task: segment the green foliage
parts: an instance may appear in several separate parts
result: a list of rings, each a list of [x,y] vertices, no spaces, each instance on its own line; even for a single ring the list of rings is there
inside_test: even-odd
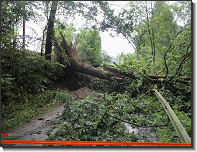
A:
[[[191,118],[189,117],[189,113],[186,113],[182,111],[175,110],[175,112],[183,126],[190,137],[191,137]]]
[[[78,55],[82,63],[85,63],[90,65],[94,67],[98,67],[99,66],[102,64],[106,64],[110,62],[111,61],[111,57],[105,52],[107,51],[101,51],[101,40],[100,38],[98,29],[95,28],[97,27],[93,27],[92,29],[85,27],[87,28],[84,28],[80,29],[80,33],[76,34],[77,31],[73,24],[64,24],[58,21],[55,22],[57,22],[57,26],[55,26],[55,32],[56,30],[55,39],[55,44],[57,44],[57,45],[61,43],[61,38],[60,31],[65,37],[66,41],[70,42],[73,46],[74,42],[78,51]],[[66,54],[64,51],[60,52],[56,46],[55,49],[55,53],[58,54],[58,53],[62,55],[62,56],[66,58]]]
[[[97,1],[102,11],[103,15],[103,19],[100,24],[100,27],[102,31],[108,31],[110,29],[115,30],[117,34],[121,34],[127,39],[132,35],[130,35],[133,30],[133,27],[132,12],[124,10],[121,11],[118,15],[114,15],[114,10],[109,7],[109,3],[106,1]]]
[[[183,79],[178,76],[187,77],[191,77],[191,31],[190,14],[191,10],[190,3],[191,2],[185,3],[182,4],[178,2],[170,6],[165,2],[130,2],[130,12],[134,11],[133,12],[133,17],[135,25],[134,29],[136,33],[135,34],[133,41],[136,47],[136,52],[132,55],[129,54],[125,55],[120,55],[119,58],[121,66],[128,71],[135,71],[136,76],[140,78],[140,83],[133,83],[127,88],[134,89],[142,87],[144,88],[152,88],[161,89],[161,91],[166,91],[163,93],[165,99],[173,106],[177,106],[177,111],[185,113],[191,118],[191,82]],[[166,83],[166,79],[160,79],[160,83],[155,81],[154,84],[150,83],[145,79],[147,74],[154,74],[162,69],[164,70],[159,74],[168,76],[169,75],[173,75],[172,79],[168,78]],[[182,18],[182,20],[184,15],[187,21],[183,27],[177,25],[177,18],[175,21],[175,17]],[[190,118],[185,118],[186,122]],[[191,131],[187,130],[188,134]],[[162,132],[160,136],[162,139]],[[154,50],[155,52],[155,59],[154,56]],[[187,6],[183,7],[183,4]],[[172,138],[169,135],[168,138]],[[152,63],[155,62],[155,65]],[[178,16],[174,15],[177,14]]]
[[[160,142],[180,142],[180,140],[173,126],[170,121],[170,125],[167,127],[161,127],[157,128],[156,134],[157,134],[158,137],[159,135]],[[187,113],[181,112],[180,111],[178,112],[175,108],[174,106],[174,111],[178,117],[178,118],[183,126],[190,137],[191,137],[191,118],[189,118]]]
[[[32,118],[40,114],[46,113],[47,112],[53,109],[57,106],[62,103],[68,102],[72,102],[73,101],[73,97],[65,91],[55,91],[47,90],[42,92],[41,92],[34,95],[30,94],[27,94],[22,97],[20,102],[17,102],[13,101],[6,105],[2,104],[1,119],[2,122],[1,129],[4,132],[15,127],[21,123],[25,122],[29,122],[31,119]]]
[[[60,45],[62,41],[62,36],[61,38],[60,31],[64,36],[66,41],[69,42],[71,43],[69,44],[73,44],[74,41],[76,36],[75,32],[77,31],[75,27],[74,27],[72,23],[70,24],[65,24],[61,22],[58,20],[56,20],[56,24],[54,28],[55,32],[55,37],[53,38],[53,42],[54,46],[55,46],[53,50],[54,52],[60,60],[63,58],[64,60],[64,62],[62,61],[60,61],[60,63],[63,62],[62,64],[66,65],[69,64],[69,63],[66,53],[61,45]]]
[[[15,95],[11,92],[15,87],[14,83],[13,85],[14,78],[10,77],[12,76],[8,74],[3,74],[1,78],[1,99],[6,99],[7,97],[7,99],[15,97],[13,96]]]
[[[1,47],[8,47],[12,46],[16,47],[17,43],[16,30],[16,25],[17,27],[25,16],[25,18],[26,22],[27,21],[34,18],[36,13],[34,12],[32,6],[33,8],[35,2],[27,1],[3,1],[1,4]],[[25,7],[26,4],[26,10],[24,11],[25,10],[21,9]]]
[[[129,53],[125,55],[125,54],[122,53],[122,54],[118,56],[119,65],[123,67],[125,67],[123,68],[127,71],[125,72],[133,71],[135,75],[139,77],[140,76],[144,76],[142,75],[147,73],[148,74],[150,68],[147,64],[149,56],[148,58],[147,56],[147,60],[146,60],[147,62],[142,62],[138,60],[136,60],[135,55],[129,54]]]
[[[190,2],[181,3],[177,2],[169,6],[167,2],[154,1],[156,2],[129,2],[130,8],[126,8],[121,11],[120,15],[125,13],[127,14],[131,14],[134,25],[134,28],[130,32],[126,32],[124,36],[127,37],[127,40],[135,45],[135,51],[134,56],[141,64],[144,68],[148,69],[147,73],[154,74],[164,68],[165,62],[166,60],[168,68],[168,72],[165,68],[161,74],[166,74],[164,73],[172,74],[176,73],[177,68],[181,62],[183,58],[182,57],[185,53],[190,51],[191,41],[191,31],[190,24],[191,11]],[[184,25],[188,25],[183,27],[178,26],[177,20],[176,18],[184,20],[184,16],[187,21]],[[188,64],[187,68],[182,68],[183,71],[189,69],[190,72],[191,70]],[[189,57],[186,61],[191,61]],[[173,53],[176,57],[170,54]],[[125,19],[128,17],[124,16],[124,18]],[[185,35],[182,38],[181,35]],[[186,7],[183,6],[185,3]],[[131,28],[127,28],[128,30]]]
[[[105,93],[98,93],[94,92],[94,95],[85,97],[81,102],[73,102],[73,100],[66,100],[65,110],[58,121],[60,125],[56,133],[52,134],[53,127],[47,133],[49,137],[48,140],[60,140],[83,141],[148,141],[152,142],[149,138],[149,133],[145,134],[138,133],[136,134],[132,133],[128,133],[124,124],[122,121],[128,121],[132,127],[143,127],[145,131],[147,127],[151,127],[153,132],[155,131],[161,142],[180,142],[180,141],[171,123],[167,123],[167,115],[163,107],[156,97],[152,97],[151,93],[147,96],[148,95],[141,94],[135,97],[132,97],[132,92],[127,90],[124,94],[116,93],[109,94]],[[186,129],[189,135],[191,133],[191,120],[184,112],[178,113],[175,108],[175,112]],[[60,96],[64,96],[63,92]],[[183,118],[187,116],[187,119]]]
[[[168,53],[166,57],[167,62],[169,70],[169,74],[174,74],[176,73],[178,68],[180,64],[183,60],[186,55],[187,57],[187,54],[191,53],[191,26],[187,26],[186,28],[182,28],[181,31],[172,42],[172,47],[173,47]],[[183,63],[182,68],[179,72],[179,73],[177,74],[182,75],[189,77],[191,76],[191,54]]]
[[[66,41],[71,42],[73,41],[76,36],[75,32],[77,31],[73,24],[72,23],[70,24],[65,24],[61,23],[58,19],[56,22],[56,25],[54,29],[55,31],[55,37],[57,38],[61,38],[60,32],[62,32],[62,33],[65,37]],[[60,41],[58,41],[59,39],[57,41],[60,45]]]
[[[119,107],[119,113],[117,116],[121,114],[121,118],[125,120],[130,120],[128,121],[133,122],[133,126],[155,126],[154,130],[159,138],[159,142],[180,142],[180,141],[172,124],[167,122],[167,115],[164,108],[158,100],[153,94],[143,92],[134,91],[137,89],[142,87],[147,87],[146,85],[144,86],[145,80],[141,77],[139,80],[130,82],[123,85],[121,83],[115,82],[112,83],[105,80],[95,80],[91,85],[92,88],[98,91],[109,93],[110,94],[105,94],[108,98],[109,101],[115,99],[117,104],[113,104]],[[191,137],[191,97],[178,91],[175,94],[170,91],[165,89],[168,86],[164,84],[149,84],[148,87],[152,87],[157,89],[161,88],[159,91],[162,95],[167,101],[173,109],[184,127],[189,135]],[[134,60],[129,64],[134,66],[124,67],[128,70],[137,70],[139,65]],[[129,55],[126,56],[122,55],[121,60],[127,62],[132,61],[133,58],[128,59]],[[138,75],[139,77],[139,70],[141,73],[140,75],[143,76],[143,67],[139,68]],[[127,60],[123,60],[125,57]],[[125,64],[121,65],[122,66]]]
[[[176,34],[177,26],[175,22],[173,20],[173,16],[170,10],[169,11],[169,6],[164,2],[153,2],[155,3],[149,2],[149,5],[151,4],[151,8],[149,7],[147,3],[141,3],[142,7],[137,9],[143,9],[144,16],[146,16],[146,18],[138,19],[138,22],[136,23],[135,30],[136,33],[134,39],[134,43],[136,47],[136,53],[139,60],[149,61],[147,62],[143,62],[150,68],[150,72],[154,74],[156,70],[159,70],[163,68],[162,65],[164,64],[163,57],[166,50],[169,46],[170,45],[170,41],[175,34]],[[134,14],[138,13],[135,9]],[[140,5],[137,3],[131,5]],[[152,7],[153,3],[155,5]]]
[[[110,63],[112,59],[112,57],[108,55],[106,51],[102,51],[101,53],[103,61],[103,65],[106,65]]]
[[[9,101],[13,101],[12,100],[21,102],[20,101],[22,97],[22,96],[28,93],[34,94],[40,92],[42,92],[61,76],[63,73],[63,66],[55,62],[45,61],[43,57],[42,58],[39,54],[35,54],[26,50],[20,50],[11,48],[9,49],[2,49],[1,52],[1,70],[2,82],[1,80],[2,88],[2,94],[1,98],[2,104],[9,104]]]
[[[101,65],[103,60],[101,54],[101,40],[99,35],[99,31],[95,28],[91,29],[85,28],[87,29],[81,29],[79,34],[77,36],[78,49],[80,52],[78,54],[81,59],[82,57],[83,62],[93,66],[93,67],[97,67]]]
[[[11,48],[1,48],[1,91],[2,123],[3,121],[2,129],[4,130],[9,129],[14,127],[24,120],[28,120],[37,113],[41,113],[38,110],[43,107],[47,104],[54,103],[59,103],[59,100],[53,103],[51,101],[54,97],[54,92],[47,91],[53,83],[59,79],[63,74],[63,70],[64,66],[56,62],[47,61],[37,53],[24,50],[15,49]]]
[[[121,85],[121,84],[116,81],[109,82],[108,80],[96,78],[95,77],[94,81],[92,81],[89,85],[90,88],[98,92],[104,92],[108,93],[119,92],[124,92],[125,90],[124,86]]]
[[[63,91],[57,91],[56,97],[55,98],[56,102],[61,103],[70,102],[68,103],[73,102],[74,98],[75,97],[71,97],[73,96],[68,93],[69,92]]]
[[[88,97],[84,98],[81,102],[72,102],[71,100],[66,102],[65,109],[62,114],[60,119],[59,122],[61,124],[58,130],[55,134],[51,134],[52,130],[48,132],[48,136],[49,136],[48,140],[60,140],[83,141],[137,141],[138,137],[134,134],[131,134],[125,131],[125,126],[117,121],[117,120],[112,119],[109,112],[109,101],[97,100],[97,97],[86,96]],[[97,94],[98,98],[103,98],[103,94]]]
[[[182,22],[184,25],[189,23],[190,21],[191,23],[191,1],[179,1],[175,2],[176,3],[170,5],[170,8],[172,8],[172,13],[173,11],[174,16],[177,16],[177,21]]]
[[[173,110],[178,118],[185,129],[188,135],[191,137],[191,107],[190,109],[191,104],[191,100],[183,101],[185,100],[183,94],[179,96],[174,96],[169,92],[159,91],[161,92],[163,97],[167,100]],[[165,126],[157,128],[156,134],[158,135],[162,143],[163,142],[180,142],[180,140],[171,122],[170,122],[168,126]],[[183,111],[186,110],[185,112]],[[165,134],[163,133],[166,132]]]

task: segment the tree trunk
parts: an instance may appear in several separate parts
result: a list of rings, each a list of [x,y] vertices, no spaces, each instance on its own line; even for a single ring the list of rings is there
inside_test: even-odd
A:
[[[64,50],[61,50],[60,46],[59,49],[59,50],[63,52],[64,51],[66,51],[67,56],[69,60],[70,65],[74,71],[80,72],[86,74],[90,75],[103,79],[112,80],[112,76],[114,76],[109,72],[102,71],[95,68],[86,64],[81,63],[79,57],[78,59],[76,48],[72,46],[72,43],[69,44],[65,39],[63,35],[61,34],[63,33],[60,33],[62,37],[62,42],[61,44]]]
[[[53,1],[52,4],[49,18],[48,23],[47,35],[46,40],[45,53],[45,57],[47,60],[51,60],[51,56],[52,44],[52,39],[54,35],[53,27],[54,27],[55,16],[57,8],[58,1]]]
[[[69,61],[71,68],[75,71],[86,74],[97,77],[103,79],[111,80],[112,81],[114,80],[119,81],[123,81],[121,80],[123,79],[118,76],[124,75],[129,77],[133,79],[138,79],[132,73],[128,73],[117,70],[119,69],[108,67],[103,67],[103,68],[105,71],[100,70],[86,64],[81,63],[79,57],[78,59],[76,47],[73,46],[71,42],[70,45],[65,39],[61,32],[60,33],[62,37],[62,41],[61,46],[60,48],[57,44],[57,46],[60,52],[61,52],[65,51]],[[65,50],[61,50],[62,47]],[[121,75],[116,75],[119,74]]]
[[[23,15],[23,47],[25,50],[25,23],[26,17],[26,13]],[[25,8],[25,1],[24,3],[24,7],[23,5],[24,9],[23,7],[24,11],[25,12],[26,12]]]
[[[25,50],[25,16],[23,19],[23,47]]]
[[[45,36],[45,32],[47,28],[47,26],[46,24],[44,31],[43,29],[43,34],[41,47],[41,56],[43,56],[43,52],[44,42]]]

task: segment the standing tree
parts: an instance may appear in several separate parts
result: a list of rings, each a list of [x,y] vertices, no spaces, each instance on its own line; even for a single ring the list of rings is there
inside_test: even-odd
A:
[[[51,56],[52,44],[52,39],[54,35],[54,28],[53,30],[54,24],[56,11],[57,9],[58,1],[53,1],[51,6],[50,17],[49,15],[48,26],[47,33],[46,42],[45,53],[45,57],[47,60],[51,60]]]
[[[58,12],[62,15],[64,15],[64,18],[67,19],[68,17],[73,15],[78,12],[83,14],[84,13],[83,8],[86,6],[82,4],[84,3],[79,2],[67,1],[52,1],[51,9],[47,25],[47,32],[45,48],[45,57],[47,60],[51,60],[52,42],[53,36],[54,38],[54,26],[56,14],[57,8],[58,10]],[[47,7],[49,3],[46,3],[46,5]],[[79,11],[78,9],[79,7]]]
[[[164,2],[160,2],[156,1],[158,2],[149,2],[149,4],[146,2],[141,2],[140,9],[139,7],[139,3],[131,3],[131,9],[132,9],[136,8],[134,12],[134,16],[137,16],[138,12],[137,13],[137,8],[142,10],[143,13],[142,18],[139,18],[138,21],[135,26],[135,31],[137,34],[133,37],[134,43],[136,47],[136,55],[139,57],[143,58],[148,61],[146,65],[148,66],[149,72],[155,74],[157,69],[158,71],[161,67],[161,65],[164,64],[163,59],[162,61],[165,51],[165,50],[170,44],[170,42],[175,34],[177,29],[177,25],[174,21],[173,15],[168,5]]]
[[[20,22],[23,22],[24,32],[25,28],[25,21],[27,21],[34,18],[35,16],[35,14],[33,10],[33,6],[37,4],[36,3],[31,1],[24,1],[26,2],[20,1],[3,1],[1,4],[1,47],[17,47],[15,46],[20,45],[22,44],[17,44],[17,38],[16,31],[16,27],[22,23]],[[22,46],[24,47],[24,37],[25,33],[23,33],[23,42]],[[25,12],[24,10],[25,8]],[[26,6],[28,7],[25,7]]]
[[[26,13],[24,13],[23,18],[23,47],[25,50],[25,25]],[[23,8],[24,12],[26,12],[25,9],[25,1],[24,4]]]
[[[108,55],[106,51],[102,51],[101,53],[103,61],[104,66],[105,64],[109,64],[111,62],[112,58],[112,57]]]
[[[44,13],[46,17],[48,23],[48,17],[49,9],[49,5],[50,1],[42,1],[45,7],[44,6],[45,10]],[[44,43],[46,32],[45,32],[47,29],[47,24],[46,24],[44,29],[43,32],[42,40],[41,47],[41,57],[43,54]]]

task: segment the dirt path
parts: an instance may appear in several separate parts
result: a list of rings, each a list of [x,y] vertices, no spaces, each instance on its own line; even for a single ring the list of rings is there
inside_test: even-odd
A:
[[[64,109],[65,103],[60,105],[54,109],[46,113],[47,114],[40,115],[31,120],[29,123],[25,123],[21,124],[16,128],[8,132],[8,136],[13,136],[13,137],[17,136],[21,136],[20,140],[45,140],[48,136],[46,135],[46,131],[50,129],[51,125],[55,124],[56,120],[57,117],[60,116]],[[23,145],[19,145],[17,146],[21,146]],[[25,145],[23,146],[27,146],[29,145]]]
[[[10,136],[14,137],[18,136],[23,137],[19,139],[22,140],[46,140],[48,136],[46,135],[46,131],[49,130],[52,125],[56,125],[55,123],[57,118],[61,115],[64,109],[64,107],[66,105],[65,103],[60,105],[54,109],[44,114],[37,116],[34,118],[28,123],[23,123],[21,124],[16,128],[6,133]],[[58,89],[65,90],[77,99],[74,101],[79,101],[86,96],[92,94],[92,90],[86,87],[84,87],[74,91],[73,92],[65,88],[60,88]],[[15,146],[34,146],[32,145],[12,145]],[[52,131],[54,132],[57,130],[55,129]]]

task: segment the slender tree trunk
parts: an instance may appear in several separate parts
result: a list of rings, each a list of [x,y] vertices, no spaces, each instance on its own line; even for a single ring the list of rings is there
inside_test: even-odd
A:
[[[155,73],[155,49],[154,36],[154,32],[152,27],[152,33],[153,47],[153,66],[154,70],[153,68],[153,73]]]
[[[52,40],[54,33],[53,27],[54,27],[55,16],[57,8],[58,1],[53,1],[52,4],[49,18],[48,23],[47,35],[46,40],[45,53],[45,57],[47,60],[51,60],[51,56],[50,53],[51,55],[52,45]]]
[[[45,32],[47,29],[47,27],[48,26],[46,25],[43,31],[43,37],[41,47],[41,56],[43,56],[44,40],[45,38]],[[46,7],[45,5],[46,9],[46,14],[45,15],[47,19],[47,24],[48,24],[49,19],[48,18],[49,5],[50,1],[46,1],[45,3]]]
[[[23,18],[23,47],[25,50],[25,18]]]
[[[150,24],[149,19],[148,12],[147,3],[145,0],[146,5],[146,9],[147,17],[146,16],[148,29],[150,39],[152,52],[153,58],[153,66],[154,70],[153,70],[155,74],[155,49],[154,38],[153,27],[152,30],[152,36],[151,33],[150,25],[149,22]],[[151,9],[152,7],[152,1],[151,3]],[[153,11],[152,14],[153,16]]]
[[[146,6],[146,16],[147,14],[146,19],[147,21],[148,31],[150,39],[152,51],[152,56],[153,54],[153,45],[151,35],[149,21],[148,10],[147,6],[147,2],[145,0]]]
[[[43,51],[44,43],[45,36],[45,32],[47,28],[47,25],[46,25],[44,30],[43,31],[43,35],[41,47],[41,57],[43,55]]]
[[[23,17],[23,47],[25,50],[25,26],[26,14],[24,14]],[[24,8],[23,9],[25,13],[25,1],[24,3]]]
[[[16,46],[16,41],[15,32],[14,23],[13,26],[13,47],[15,50]]]
[[[152,41],[153,47],[153,66],[154,68],[153,73],[155,73],[155,69],[156,71],[155,66],[155,47],[154,34],[154,30],[152,26],[152,39],[153,43]],[[153,14],[152,1],[151,2],[151,8],[152,18],[153,20]]]

